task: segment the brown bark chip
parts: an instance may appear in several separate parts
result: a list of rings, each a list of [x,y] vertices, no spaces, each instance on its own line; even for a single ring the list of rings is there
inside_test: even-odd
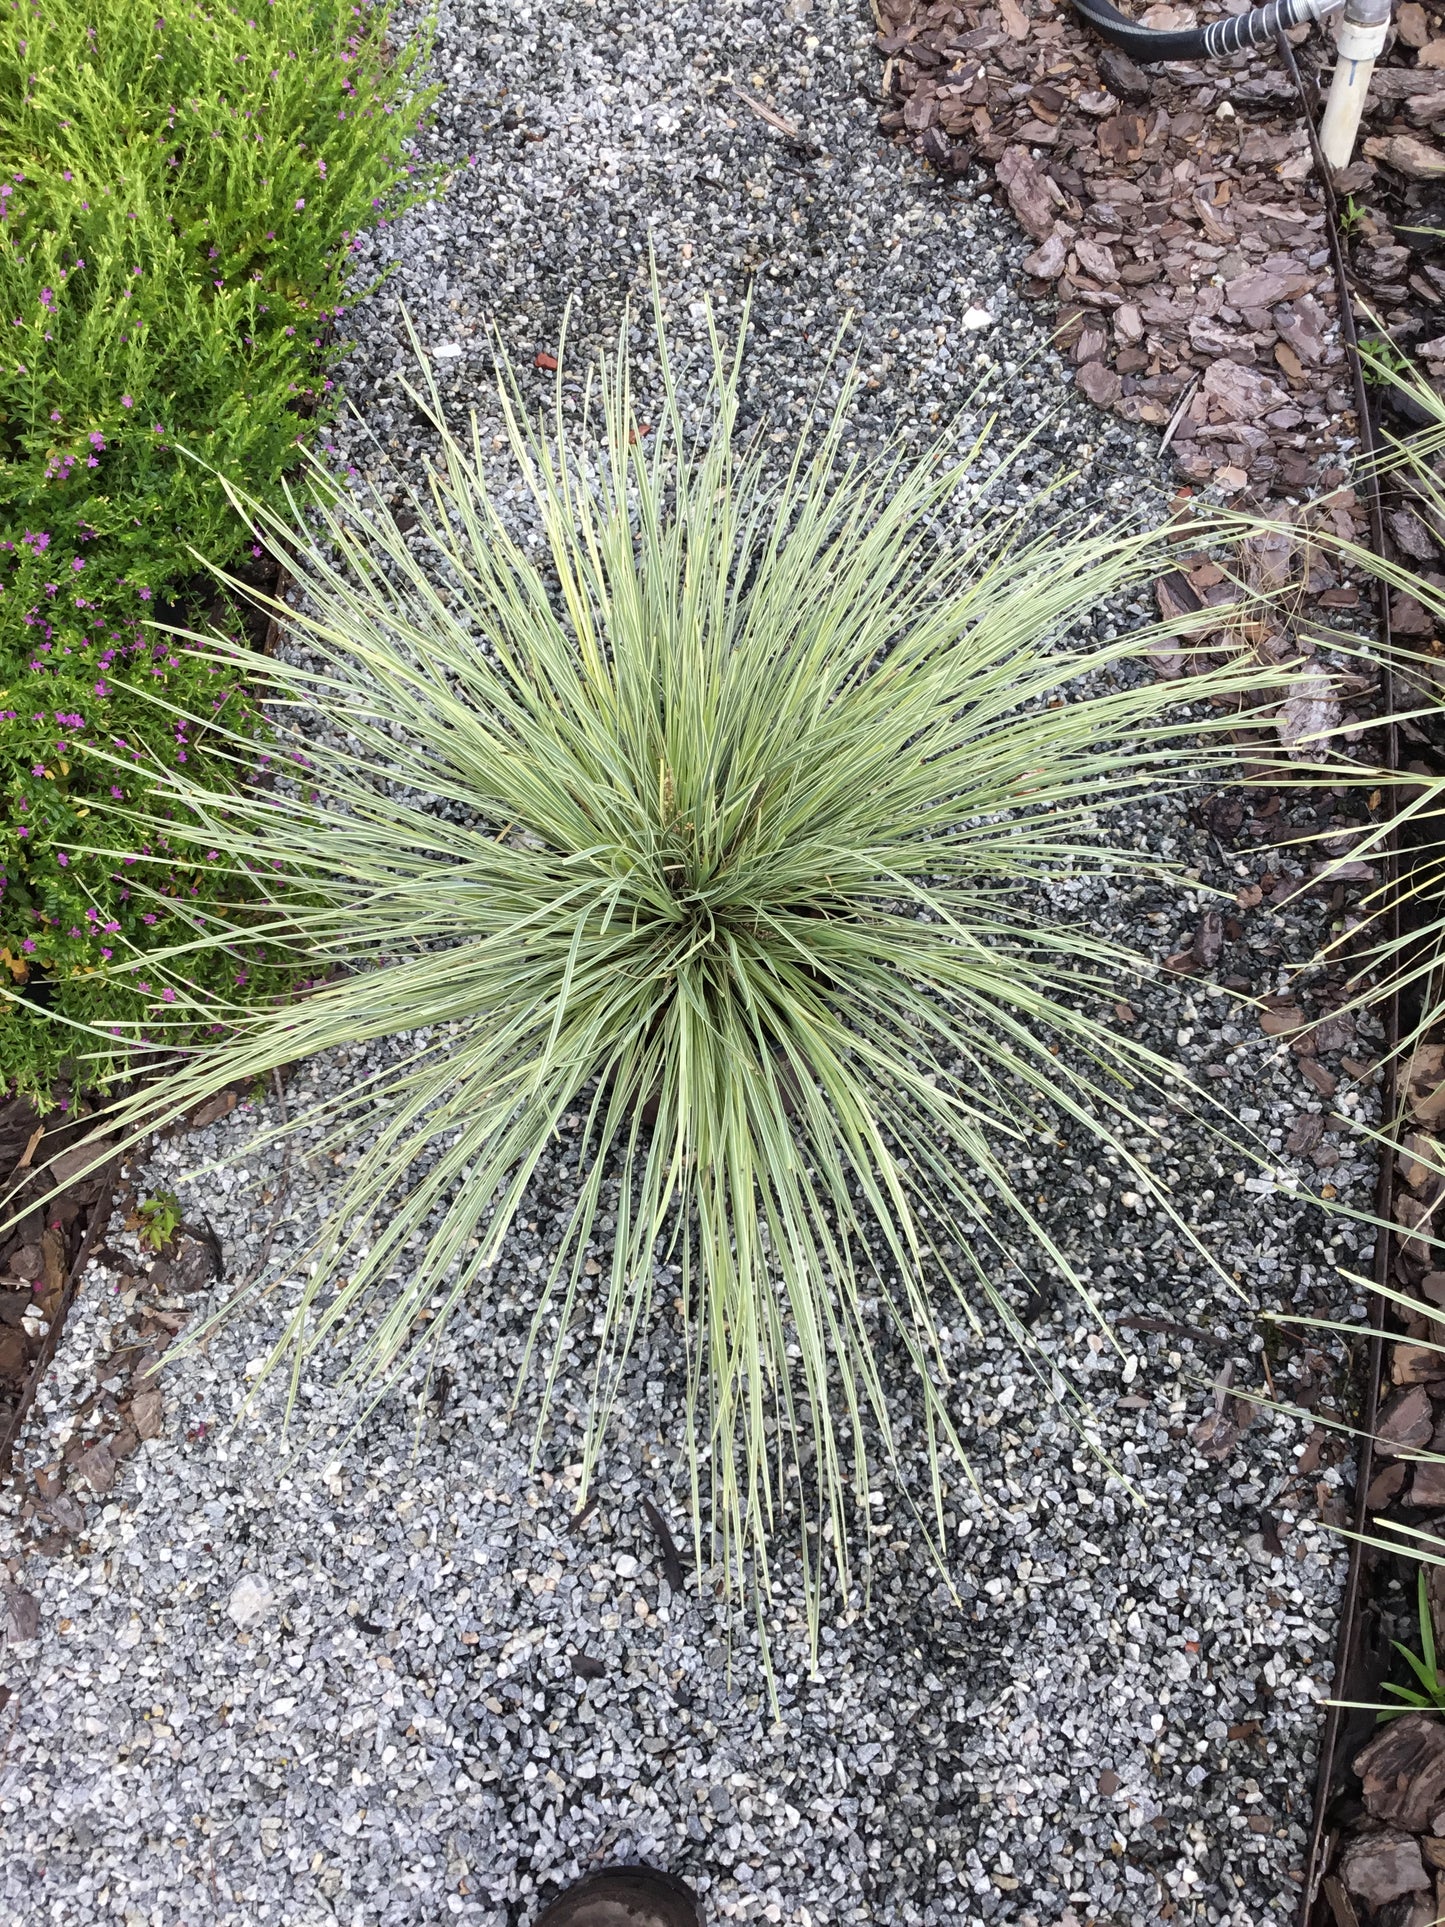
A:
[[[1347,1892],[1373,1906],[1381,1906],[1404,1895],[1426,1889],[1430,1884],[1418,1841],[1411,1836],[1380,1834],[1355,1840],[1344,1854],[1340,1870],[1342,1882]]]
[[[1370,1815],[1388,1826],[1411,1832],[1428,1831],[1433,1815],[1445,1806],[1445,1725],[1435,1716],[1410,1713],[1388,1723],[1355,1758],[1354,1765],[1361,1778],[1364,1802]]]

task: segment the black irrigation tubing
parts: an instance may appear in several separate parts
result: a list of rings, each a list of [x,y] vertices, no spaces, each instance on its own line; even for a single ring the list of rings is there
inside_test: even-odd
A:
[[[1282,31],[1276,36],[1280,55],[1296,87],[1322,197],[1341,330],[1351,371],[1360,444],[1359,479],[1364,488],[1371,549],[1383,558],[1384,534],[1374,431],[1363,374],[1336,196],[1315,128],[1318,89],[1301,72],[1288,38]],[[1361,1390],[1363,1394],[1353,1512],[1351,1549],[1334,1656],[1334,1694],[1343,1698],[1359,1658],[1365,1563],[1366,1498],[1372,1480],[1387,1301],[1381,1288],[1373,1293]],[[1373,1268],[1377,1288],[1388,1284],[1395,1163],[1393,1144],[1397,1095],[1396,1058],[1400,1029],[1400,1003],[1397,989],[1385,1005],[1381,1114],[1391,1135],[1380,1164],[1375,1200],[1376,1234]],[[1321,1734],[1312,1826],[1299,1915],[1299,1927],[1312,1927],[1332,1845],[1326,1826],[1334,1793],[1344,1708],[1330,1705]],[[1377,620],[1382,648],[1381,694],[1386,723],[1385,762],[1392,774],[1399,766],[1392,667],[1389,589],[1383,578],[1377,580]],[[1399,937],[1398,840],[1391,828],[1382,851],[1382,884],[1390,904],[1388,937],[1393,944]]]

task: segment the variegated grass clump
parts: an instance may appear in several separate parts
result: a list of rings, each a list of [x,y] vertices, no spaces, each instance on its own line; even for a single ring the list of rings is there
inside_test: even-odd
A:
[[[1095,826],[1104,807],[1191,779],[1228,747],[1180,749],[1184,702],[1217,696],[1216,725],[1259,684],[1239,662],[1166,686],[1147,674],[1148,628],[1104,644],[1061,641],[1104,602],[1161,567],[1158,542],[1108,525],[1017,540],[987,509],[984,449],[862,459],[847,452],[849,379],[824,426],[783,457],[736,431],[741,355],[714,344],[709,420],[690,434],[660,331],[662,391],[639,423],[624,354],[600,365],[596,410],[559,402],[551,428],[532,420],[509,373],[499,387],[511,457],[536,516],[531,545],[500,510],[479,440],[442,433],[430,499],[404,537],[381,502],[316,494],[306,532],[256,513],[305,586],[295,659],[255,664],[273,715],[306,766],[296,782],[217,799],[172,770],[155,776],[199,841],[239,878],[273,877],[273,915],[198,925],[193,944],[142,967],[176,999],[154,1013],[227,1024],[229,1036],[131,1106],[136,1127],[227,1083],[339,1047],[415,1032],[401,1057],[348,1095],[288,1122],[353,1147],[321,1235],[286,1273],[304,1281],[277,1337],[272,1366],[340,1347],[355,1388],[385,1383],[494,1266],[545,1147],[579,1115],[576,1203],[538,1290],[537,1333],[554,1321],[548,1394],[580,1316],[602,1333],[590,1353],[590,1475],[631,1344],[651,1318],[657,1268],[682,1306],[693,1403],[687,1434],[700,1538],[767,1596],[770,1533],[782,1508],[798,1516],[813,1601],[826,1558],[849,1584],[849,1527],[869,1503],[869,1453],[886,1465],[899,1402],[921,1421],[933,1465],[933,1494],[912,1496],[941,1544],[947,1459],[956,1452],[940,1325],[991,1305],[1018,1329],[1000,1286],[1023,1249],[1086,1292],[1012,1171],[1012,1155],[1062,1119],[1096,1132],[1151,1186],[1122,1133],[1132,1102],[1171,1070],[1114,1023],[1119,971],[1138,963],[1088,925],[1040,921],[1042,885],[1118,865]],[[194,1006],[187,972],[196,948],[264,940],[305,960],[317,987],[273,1012]],[[870,1299],[912,1361],[906,1384],[882,1382]]]

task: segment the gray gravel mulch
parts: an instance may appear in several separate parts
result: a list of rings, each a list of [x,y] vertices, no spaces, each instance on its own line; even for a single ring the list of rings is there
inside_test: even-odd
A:
[[[776,1600],[777,1723],[754,1639],[689,1572],[679,1589],[647,1506],[683,1535],[681,1342],[665,1321],[638,1349],[590,1515],[575,1519],[580,1414],[562,1398],[532,1460],[536,1384],[512,1396],[552,1217],[568,1208],[560,1145],[491,1284],[446,1336],[427,1403],[396,1395],[350,1432],[310,1377],[288,1442],[277,1383],[243,1403],[274,1322],[256,1312],[166,1370],[159,1428],[93,1481],[78,1469],[141,1369],[217,1291],[189,1244],[152,1267],[119,1223],[89,1272],[0,1510],[10,1630],[3,1661],[0,1896],[16,1918],[69,1924],[523,1923],[556,1886],[607,1857],[643,1854],[693,1880],[717,1919],[880,1926],[1001,1921],[1024,1927],[1285,1921],[1298,1905],[1316,1733],[1343,1561],[1332,1534],[1350,1469],[1329,1430],[1253,1411],[1241,1393],[1320,1403],[1340,1371],[1329,1346],[1262,1345],[1253,1308],[1342,1309],[1334,1262],[1360,1263],[1365,1236],[1294,1197],[1326,1176],[1341,1200],[1367,1207],[1373,1170],[1354,1127],[1371,1116],[1370,1035],[1304,997],[1312,1029],[1265,1037],[1222,987],[1229,976],[1279,1000],[1330,911],[1281,885],[1280,816],[1258,795],[1235,818],[1176,799],[1124,816],[1117,835],[1241,896],[1209,966],[1128,989],[1135,1022],[1265,1138],[1278,1167],[1264,1178],[1221,1150],[1188,1107],[1159,1114],[1156,1160],[1238,1282],[1230,1300],[1094,1149],[1039,1141],[1039,1195],[1119,1330],[1122,1357],[1047,1297],[1036,1309],[1039,1343],[1091,1390],[1097,1452],[1070,1430],[997,1332],[954,1331],[958,1419],[980,1488],[955,1493],[957,1606],[926,1562],[907,1501],[922,1480],[922,1441],[904,1435],[905,1462],[872,1530],[872,1585],[826,1615],[818,1679],[807,1678],[801,1590],[784,1561]],[[329,438],[338,463],[401,485],[417,476],[427,436],[404,392],[404,303],[455,401],[489,421],[487,323],[523,363],[553,352],[572,296],[574,356],[615,334],[625,295],[645,295],[649,237],[684,358],[710,293],[726,320],[755,286],[750,404],[789,430],[846,311],[871,382],[862,429],[930,436],[980,384],[1006,438],[1038,429],[1033,471],[1079,460],[1092,500],[1157,508],[1169,493],[1148,427],[1100,418],[1068,386],[1015,282],[1025,243],[983,194],[934,182],[876,131],[871,18],[840,0],[641,0],[623,10],[565,4],[448,7],[436,67],[447,81],[435,149],[454,167],[448,198],[374,241],[398,272],[353,318],[359,343],[347,385],[378,444],[345,427]],[[306,1234],[335,1174],[314,1152],[248,1152],[257,1109],[249,1102],[159,1146],[135,1187],[178,1189],[190,1223],[214,1226],[232,1283]],[[1118,881],[1060,886],[1059,904],[1162,958],[1187,949],[1211,900]],[[287,1103],[364,1073],[359,1051],[304,1068]],[[220,1149],[238,1161],[197,1185],[184,1170]]]

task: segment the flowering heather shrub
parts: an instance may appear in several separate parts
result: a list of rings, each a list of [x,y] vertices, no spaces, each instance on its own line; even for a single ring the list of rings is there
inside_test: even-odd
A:
[[[188,771],[213,789],[232,787],[238,773],[232,760],[216,753],[203,722],[208,717],[252,742],[266,733],[235,675],[136,625],[123,641],[77,640],[60,663],[23,681],[23,708],[11,694],[0,708],[0,738],[8,803],[0,835],[0,964],[7,982],[35,989],[53,1012],[145,1048],[155,1019],[165,1018],[168,1044],[177,1040],[174,1015],[200,995],[235,1003],[282,988],[288,979],[275,946],[236,944],[226,953],[207,951],[128,977],[112,977],[111,963],[207,932],[218,910],[250,897],[218,872],[219,853],[172,840],[155,820],[122,849],[110,824],[110,849],[97,848],[91,816],[102,808],[123,813],[145,799],[154,818],[151,772],[155,766]],[[35,1019],[23,1005],[0,1005],[0,1081],[43,1094],[82,1056],[88,1081],[102,1081],[112,1068],[130,1060],[127,1046],[109,1063],[93,1038]],[[178,717],[130,693],[134,682],[188,713]],[[264,774],[270,754],[257,742],[254,769]]]
[[[0,725],[0,778],[7,820],[0,836],[0,964],[16,982],[46,981],[52,1006],[92,1022],[107,1014],[108,934],[147,944],[155,927],[128,916],[124,889],[103,862],[79,856],[85,812],[116,776],[86,745],[123,739],[139,756],[176,757],[171,718],[126,687],[133,680],[192,713],[223,701],[232,729],[246,722],[235,691],[215,696],[213,671],[147,639],[139,620],[196,574],[196,552],[226,563],[248,538],[211,468],[261,502],[274,501],[305,422],[327,414],[356,233],[393,216],[430,187],[405,156],[429,99],[414,88],[425,41],[390,48],[387,11],[319,0],[249,0],[247,5],[160,10],[149,0],[0,0]],[[56,1046],[11,1006],[0,1018],[0,1074],[35,1089],[52,1077]],[[204,902],[207,886],[187,871],[174,887]]]

